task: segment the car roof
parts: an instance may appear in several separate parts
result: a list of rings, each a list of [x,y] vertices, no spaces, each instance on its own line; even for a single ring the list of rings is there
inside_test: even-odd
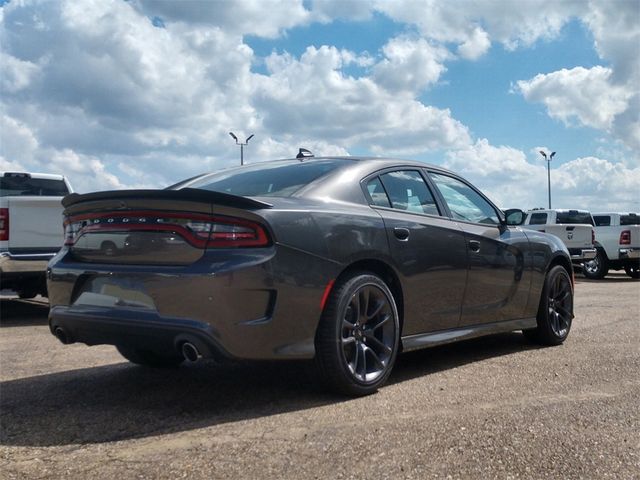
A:
[[[14,176],[27,175],[31,178],[39,179],[58,180],[63,180],[64,176],[60,174],[38,173],[27,172],[9,171],[0,171],[0,177],[9,176]]]

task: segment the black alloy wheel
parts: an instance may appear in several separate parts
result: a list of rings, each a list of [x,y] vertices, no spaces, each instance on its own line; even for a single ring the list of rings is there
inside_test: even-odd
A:
[[[166,354],[162,354],[152,350],[133,347],[122,345],[117,345],[116,347],[119,353],[126,359],[132,363],[148,367],[157,368],[170,368],[179,366],[185,360],[182,356],[176,353]]]
[[[568,335],[571,327],[573,316],[573,286],[569,274],[562,266],[556,265],[547,273],[537,316],[537,328],[522,331],[528,339],[544,345],[558,345],[564,342]]]
[[[604,250],[598,248],[596,256],[592,259],[583,263],[582,270],[585,277],[591,279],[600,279],[604,278],[607,274],[609,269],[608,263],[608,259]]]
[[[357,396],[371,394],[385,383],[393,367],[397,354],[399,342],[399,319],[394,298],[386,284],[378,276],[363,273],[351,276],[341,281],[335,286],[323,313],[316,338],[316,363],[321,376],[329,388],[340,393]]]

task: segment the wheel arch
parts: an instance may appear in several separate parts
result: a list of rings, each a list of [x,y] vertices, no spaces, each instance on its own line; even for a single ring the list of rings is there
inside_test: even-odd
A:
[[[555,266],[558,265],[562,266],[567,272],[571,279],[573,284],[575,284],[573,269],[573,267],[570,259],[563,255],[558,255],[553,257],[549,263],[546,270],[545,275]]]
[[[350,264],[342,270],[336,279],[336,282],[345,277],[351,275],[356,272],[369,272],[377,275],[386,283],[394,297],[398,312],[400,327],[400,334],[402,335],[403,322],[404,318],[404,296],[401,282],[395,270],[387,263],[378,259],[361,259]]]

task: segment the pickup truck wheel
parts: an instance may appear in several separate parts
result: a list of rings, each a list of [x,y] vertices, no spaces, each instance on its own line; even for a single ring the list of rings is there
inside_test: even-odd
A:
[[[588,261],[583,264],[583,273],[586,278],[593,279],[601,279],[605,277],[608,272],[609,268],[609,264],[608,259],[606,253],[598,247],[596,257]]]
[[[564,342],[568,335],[571,327],[573,316],[573,288],[569,274],[562,266],[556,265],[547,273],[537,315],[537,328],[522,331],[527,339],[533,342],[549,346],[558,345]]]
[[[635,265],[631,266],[625,266],[624,268],[627,275],[632,278],[636,279],[640,278],[640,269]]]
[[[148,367],[157,368],[167,368],[176,367],[182,363],[184,359],[179,355],[177,353],[168,355],[158,353],[152,350],[136,348],[122,345],[115,346],[119,353],[126,359],[132,363]]]

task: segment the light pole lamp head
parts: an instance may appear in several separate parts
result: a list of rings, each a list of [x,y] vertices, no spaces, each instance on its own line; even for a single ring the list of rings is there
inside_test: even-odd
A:
[[[556,153],[555,151],[551,153],[550,156],[550,160],[553,158]]]
[[[545,159],[545,160],[547,159],[547,155],[544,151],[540,150],[539,152]]]
[[[246,144],[248,144],[249,140],[254,137],[254,134],[251,134],[250,136],[246,138],[245,143]]]
[[[238,138],[237,137],[233,132],[229,132],[229,135],[237,142],[238,142]]]

